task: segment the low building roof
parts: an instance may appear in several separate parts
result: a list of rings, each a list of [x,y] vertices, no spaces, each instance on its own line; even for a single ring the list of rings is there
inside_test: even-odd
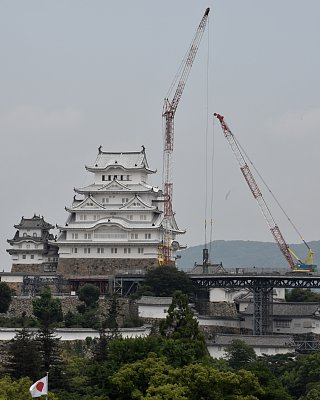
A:
[[[226,273],[226,271],[223,266],[221,262],[220,264],[208,264],[207,266],[199,265],[196,264],[190,273],[193,274],[201,274],[203,273],[213,275],[218,274],[222,274]]]
[[[137,304],[140,305],[164,305],[168,306],[171,305],[172,301],[172,297],[164,297],[146,296],[142,296],[141,299],[137,300]]]
[[[292,336],[288,335],[239,335],[217,334],[214,341],[209,342],[211,345],[224,346],[230,345],[234,340],[240,340],[248,345],[258,347],[295,347],[295,343]]]
[[[273,316],[276,317],[282,316],[283,317],[291,317],[295,316],[298,317],[315,316],[319,316],[320,303],[295,302],[295,303],[282,302],[280,303],[273,303]],[[240,314],[247,315],[253,314],[254,308],[253,303],[249,303],[248,307]]]

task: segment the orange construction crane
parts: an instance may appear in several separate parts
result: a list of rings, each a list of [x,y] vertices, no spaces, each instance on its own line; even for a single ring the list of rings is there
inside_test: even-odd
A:
[[[215,112],[214,115],[220,122],[224,135],[228,141],[240,167],[240,169],[250,189],[253,196],[256,200],[274,238],[280,250],[289,264],[293,272],[314,272],[317,268],[313,261],[314,252],[300,234],[299,235],[306,246],[307,246],[309,253],[304,262],[300,260],[296,254],[292,251],[286,242],[267,205],[264,199],[256,181],[242,153],[240,146],[225,121],[223,116]],[[299,233],[295,227],[294,228]]]

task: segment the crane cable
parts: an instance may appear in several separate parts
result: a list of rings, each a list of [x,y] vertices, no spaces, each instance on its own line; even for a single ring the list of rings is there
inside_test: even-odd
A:
[[[272,191],[253,163],[246,152],[241,145],[234,135],[234,138],[237,144],[251,165],[268,191],[289,222],[302,241],[310,251],[310,248],[307,242],[306,242],[294,223],[293,222],[286,212],[277,198]]]
[[[214,172],[215,146],[215,131],[214,126],[215,128],[215,122],[213,122],[212,127],[212,148],[211,169],[212,173],[211,180],[211,199],[210,206],[211,210],[210,219],[210,239],[209,252],[209,256],[211,253],[214,238],[213,237],[213,215],[214,195]]]
[[[210,47],[210,22],[208,18],[207,25],[207,51],[206,58],[207,56],[206,65],[206,116],[205,139],[205,205],[204,226],[204,248],[208,247],[207,246],[207,223],[208,201],[208,145],[209,115],[209,81]]]

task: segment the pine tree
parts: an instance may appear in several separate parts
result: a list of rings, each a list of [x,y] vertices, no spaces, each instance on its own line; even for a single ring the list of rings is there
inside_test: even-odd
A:
[[[35,316],[39,321],[40,327],[37,333],[37,339],[40,345],[40,353],[42,357],[42,375],[50,371],[50,378],[51,386],[61,387],[62,383],[62,363],[60,355],[59,340],[56,336],[55,333],[56,324],[63,320],[62,308],[60,300],[52,298],[51,291],[48,289],[44,289],[40,295],[40,297],[33,300],[33,312]]]
[[[177,339],[189,339],[193,340],[197,339],[204,340],[203,335],[198,326],[198,322],[194,316],[193,312],[189,306],[188,296],[180,291],[174,293],[172,300],[172,304],[170,305],[166,319],[160,322],[160,334],[168,338]]]
[[[27,376],[33,381],[39,378],[41,366],[41,358],[39,350],[39,342],[34,338],[32,333],[28,332],[24,325],[21,330],[17,331],[15,337],[9,342],[8,349],[7,371],[12,378],[19,379]]]
[[[99,332],[99,340],[98,338],[95,345],[93,351],[94,359],[99,362],[106,360],[108,355],[108,349],[109,341],[117,338],[120,336],[118,319],[119,317],[119,311],[120,307],[118,298],[117,294],[114,293],[111,298],[110,305],[107,312],[106,318],[101,321],[101,326]]]

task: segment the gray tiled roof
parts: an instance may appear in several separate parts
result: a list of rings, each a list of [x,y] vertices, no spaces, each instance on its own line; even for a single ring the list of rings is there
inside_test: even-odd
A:
[[[273,303],[273,316],[311,316],[315,315],[320,308],[320,303],[305,303],[301,302],[297,303],[290,303],[284,302],[282,303]],[[246,315],[253,314],[253,304],[249,303],[248,307],[241,313]]]
[[[213,275],[218,274],[222,274],[226,272],[222,265],[223,264],[209,264],[211,265],[207,265],[205,274],[209,274]],[[204,272],[204,268],[203,265],[197,265],[192,269],[191,274],[201,274]]]
[[[45,229],[51,229],[54,227],[43,219],[45,218],[35,215],[31,218],[26,218],[22,217],[20,222],[18,225],[14,225],[15,228],[19,229],[23,228],[24,229],[36,229],[34,228],[40,229],[38,228]]]
[[[162,297],[146,296],[142,296],[141,299],[137,300],[137,304],[144,305],[167,305],[167,306],[171,305],[172,301],[172,297]]]
[[[104,169],[110,166],[121,166],[126,169],[137,169],[144,168],[149,169],[146,157],[144,152],[106,152],[100,151],[97,156],[96,160],[94,164],[86,167],[86,168],[91,169]]]
[[[235,340],[240,340],[251,346],[264,347],[264,346],[269,347],[271,346],[276,347],[286,347],[290,346],[294,347],[294,341],[292,336],[276,335],[243,335],[226,335],[220,334],[216,335],[215,339],[212,343],[217,345],[226,346],[230,344]]]
[[[125,193],[126,189],[129,192],[148,192],[152,191],[157,192],[155,193],[160,192],[160,189],[144,183],[139,183],[121,182],[120,180],[121,186],[122,184],[123,190],[120,191]],[[90,192],[95,193],[101,193],[110,191],[108,187],[112,181],[105,184],[98,184],[94,183],[87,186],[86,187],[76,188],[74,190],[79,193],[86,193]],[[112,187],[112,191],[118,191],[113,188]]]

